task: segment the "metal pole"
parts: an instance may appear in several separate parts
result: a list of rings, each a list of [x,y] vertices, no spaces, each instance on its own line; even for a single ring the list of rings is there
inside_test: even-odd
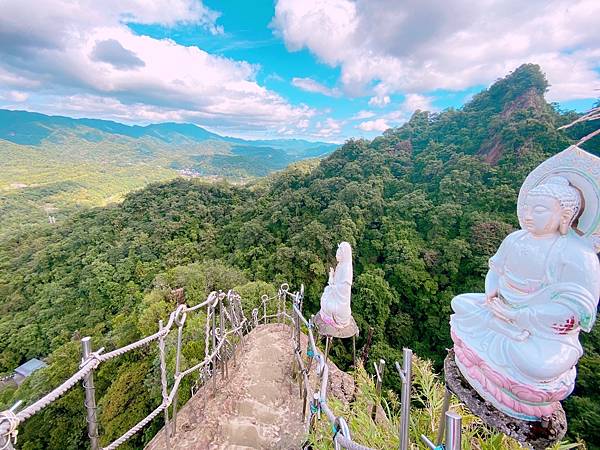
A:
[[[304,422],[306,417],[307,399],[307,395],[309,386],[305,385],[302,393],[303,407],[302,418],[303,416],[303,424]]]
[[[402,381],[401,400],[401,419],[399,433],[400,450],[408,450],[409,442],[410,403],[412,376],[412,350],[404,347],[403,352],[403,366],[401,370],[399,365],[396,361],[396,367],[399,372]]]
[[[165,404],[168,399],[167,384],[166,362],[165,347],[164,336],[161,336],[158,343],[159,347],[160,364],[161,376],[161,384],[163,401]],[[170,424],[169,419],[168,406],[164,408],[165,431],[165,441],[166,449],[170,450]],[[163,327],[163,320],[159,320],[159,331],[162,331]]]
[[[448,413],[451,394],[448,389],[445,389],[442,409],[438,426],[438,430],[435,443],[439,446],[443,441],[446,422],[444,419],[447,412]]]
[[[212,339],[212,350],[214,353],[216,346],[216,316],[215,307],[211,305],[212,313],[212,327],[211,331]],[[216,362],[218,356],[214,355],[211,360],[212,368],[213,390],[213,394],[217,393],[216,392],[216,380],[217,366]]]
[[[300,352],[300,356],[302,354],[301,351],[301,326],[300,317],[298,313],[297,322],[297,332],[296,349]]]
[[[225,332],[224,325],[224,319],[223,304],[221,299],[219,302],[220,315],[219,324],[219,336],[222,341],[224,341]],[[225,365],[227,356],[226,355],[226,348],[224,343],[220,348],[219,354],[222,356],[221,361],[221,374],[222,380],[225,376],[225,372],[226,368]]]
[[[309,323],[307,333],[308,339],[307,350],[307,354],[309,349],[311,353],[307,356],[309,356],[307,366],[307,370],[309,373],[311,369],[314,356],[311,343],[311,336],[313,327],[313,323],[314,315],[309,319]]]
[[[98,427],[96,413],[95,389],[92,370],[83,378],[83,386],[85,390],[85,405],[87,412],[88,434],[90,441],[92,450],[99,450]],[[81,340],[83,361],[87,360],[92,353],[91,339],[88,335]]]
[[[309,427],[311,429],[313,429],[316,423],[316,418],[320,419],[320,403],[319,396],[318,392],[313,394],[313,399],[311,405],[311,411]]]
[[[461,416],[449,410],[446,414],[446,450],[461,450],[462,428],[461,430],[462,420]]]
[[[185,312],[181,320],[182,320],[178,325],[177,346],[176,357],[175,374],[175,378],[178,378],[180,374],[180,363],[182,342],[182,338],[183,326],[185,319]],[[175,436],[177,429],[177,417],[178,395],[178,387],[174,393],[173,404],[173,416],[172,435]]]
[[[263,299],[263,309],[264,319],[264,323],[267,324],[267,311],[266,300]]]
[[[326,336],[325,354],[324,361],[325,359],[325,364],[327,364],[329,350],[331,337],[330,336]]]
[[[378,366],[374,364],[375,369],[376,373],[376,392],[377,398],[374,402],[372,409],[371,417],[375,422],[376,416],[378,403],[381,398],[381,393],[383,376],[385,368],[385,360],[380,359]]]

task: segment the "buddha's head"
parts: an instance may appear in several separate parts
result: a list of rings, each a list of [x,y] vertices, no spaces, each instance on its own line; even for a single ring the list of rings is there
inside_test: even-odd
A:
[[[351,262],[352,260],[352,250],[350,244],[347,242],[341,242],[338,246],[338,248],[336,254],[336,260],[339,262]]]
[[[571,186],[565,177],[556,176],[548,179],[528,192],[524,205],[524,225],[529,232],[536,236],[550,235],[558,232],[563,235],[567,233],[573,222],[580,212],[581,204],[581,198],[578,190]]]

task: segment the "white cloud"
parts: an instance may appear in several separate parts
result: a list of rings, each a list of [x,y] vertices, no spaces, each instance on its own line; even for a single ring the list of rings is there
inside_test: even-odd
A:
[[[0,99],[4,100],[8,102],[24,102],[30,97],[27,93],[19,91],[12,90],[4,93],[0,93]]]
[[[362,110],[360,111],[350,118],[350,120],[361,120],[371,118],[377,115],[374,112],[366,110]]]
[[[374,131],[383,132],[389,128],[399,126],[411,118],[413,113],[418,110],[427,111],[437,111],[437,108],[432,104],[433,98],[415,93],[405,94],[404,99],[396,109],[382,115],[378,118],[360,123],[356,128],[369,132]],[[352,118],[371,118],[377,116],[372,111],[362,111]]]
[[[330,88],[310,78],[302,78],[294,77],[292,80],[292,84],[297,87],[307,92],[320,93],[327,96],[335,97],[339,97],[341,94],[340,90],[336,88]]]
[[[354,3],[347,0],[305,0],[301,1],[288,0],[276,2],[275,15],[271,26],[282,36],[287,47],[292,51],[299,50],[306,46],[316,53],[323,62],[334,65],[344,61],[351,53],[346,44],[355,34],[358,24],[357,10]]]
[[[364,131],[377,131],[382,132],[390,128],[390,127],[384,119],[380,118],[375,120],[363,122],[357,127]]]
[[[433,99],[434,98],[414,93],[410,93],[405,95],[404,99],[398,108],[388,113],[383,116],[386,120],[394,126],[398,126],[410,119],[410,118],[417,110],[434,112],[439,110],[432,103]]]
[[[402,104],[402,109],[411,113],[417,110],[428,111],[436,110],[435,109],[432,104],[432,98],[422,95],[413,93],[405,94],[405,98]]]
[[[30,95],[30,108],[42,112],[113,118],[129,122],[148,122],[162,120],[190,121],[222,131],[275,131],[285,124],[302,124],[316,113],[306,105],[292,105],[276,93],[261,86],[255,80],[258,67],[248,63],[210,54],[196,47],[180,45],[169,39],[158,39],[133,33],[123,22],[154,23],[170,27],[178,23],[192,23],[205,28],[211,33],[222,32],[216,22],[219,14],[210,10],[195,0],[115,0],[93,1],[47,0],[43,2],[32,0],[0,1],[0,84]]]
[[[341,132],[344,122],[332,118],[328,118],[323,122],[317,122],[316,126],[317,132],[316,130],[315,136],[322,138],[329,138],[339,136]]]
[[[437,89],[461,90],[477,84],[488,84],[526,62],[538,63],[546,73],[551,85],[548,98],[554,100],[596,97],[594,89],[600,85],[598,70],[600,35],[597,31],[597,19],[600,15],[600,3],[596,0],[533,0],[526,2],[519,0],[486,0],[479,2],[452,0],[445,2],[406,0],[313,0],[307,1],[277,0],[273,25],[290,50],[308,49],[324,62],[332,66],[341,66],[341,83],[348,93],[362,96],[366,91],[373,95],[372,104],[381,104],[386,95],[397,92],[422,93]]]
[[[375,96],[370,99],[368,103],[371,106],[383,107],[389,104],[391,100],[389,96],[385,95],[381,96]]]

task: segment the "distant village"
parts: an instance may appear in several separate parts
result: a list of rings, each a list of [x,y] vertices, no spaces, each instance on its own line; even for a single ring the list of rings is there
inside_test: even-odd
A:
[[[194,178],[201,177],[202,175],[201,173],[193,169],[189,168],[185,168],[183,169],[177,170],[177,173],[181,176],[185,177]]]
[[[15,369],[13,374],[5,376],[0,379],[0,386],[9,384],[13,383],[18,386],[28,377],[33,373],[38,370],[42,368],[47,367],[46,363],[36,358],[34,358],[29,360]]]

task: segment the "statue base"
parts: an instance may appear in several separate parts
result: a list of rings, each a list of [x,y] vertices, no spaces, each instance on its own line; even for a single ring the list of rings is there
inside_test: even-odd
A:
[[[497,430],[535,450],[543,450],[562,440],[566,433],[567,429],[566,415],[562,407],[558,408],[551,416],[535,422],[521,420],[511,417],[496,409],[493,405],[482,398],[470,385],[462,375],[455,361],[454,350],[450,349],[444,363],[444,370],[447,389],[453,393],[477,416],[488,426]]]
[[[320,335],[338,338],[347,338],[359,335],[359,330],[357,325],[353,317],[351,316],[349,324],[344,327],[340,328],[331,325],[324,322],[319,311],[319,313],[314,316],[314,322]]]

